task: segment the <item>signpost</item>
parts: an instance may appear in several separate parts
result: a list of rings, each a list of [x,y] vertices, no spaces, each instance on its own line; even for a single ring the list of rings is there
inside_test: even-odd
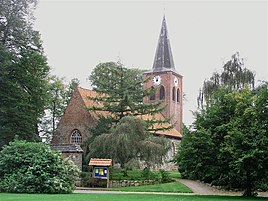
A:
[[[89,163],[90,164],[88,165],[93,167],[93,176],[94,178],[105,179],[107,180],[107,188],[109,188],[109,169],[112,165],[112,159],[102,159],[92,158]]]

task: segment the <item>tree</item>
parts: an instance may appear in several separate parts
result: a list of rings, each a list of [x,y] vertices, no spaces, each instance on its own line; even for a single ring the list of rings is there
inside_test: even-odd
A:
[[[0,192],[25,193],[70,193],[75,189],[74,183],[78,176],[78,169],[71,161],[62,159],[59,152],[51,150],[49,146],[45,144],[15,140],[14,142],[10,142],[9,145],[5,145],[0,153]]]
[[[66,88],[65,96],[67,104],[68,104],[70,100],[74,90],[79,86],[80,82],[78,78],[73,78],[69,83]]]
[[[267,118],[262,119],[263,112],[267,114],[268,101],[267,103],[268,86],[267,83],[255,92],[256,94],[248,89],[245,89],[240,92],[233,92],[234,99],[237,103],[234,115],[228,125],[229,129],[226,139],[222,148],[221,154],[232,156],[229,161],[230,171],[227,175],[236,175],[241,187],[245,189],[244,196],[250,196],[254,195],[254,191],[257,190],[258,184],[263,181],[267,183],[268,171],[268,133]]]
[[[110,115],[101,118],[108,118],[113,124],[117,124],[123,117],[131,115],[132,116],[153,115],[158,113],[163,110],[163,107],[160,107],[160,103],[143,103],[144,98],[151,95],[154,91],[150,88],[151,89],[144,89],[143,84],[148,81],[145,80],[141,71],[137,69],[130,69],[123,67],[121,63],[108,62],[106,63],[101,63],[94,69],[89,78],[92,84],[93,88],[100,96],[90,99],[103,103],[99,105],[100,106],[95,105],[87,109],[97,111],[104,111],[109,112]],[[162,130],[169,129],[172,127],[165,128],[165,127],[154,129],[153,124],[158,123],[164,123],[169,121],[167,120],[158,120],[152,119],[147,121],[147,130]]]
[[[3,0],[0,6],[0,50],[1,54],[0,65],[0,92],[0,131],[2,138],[0,145],[1,147],[14,139],[14,135],[18,135],[20,139],[33,140],[39,139],[38,126],[40,118],[43,114],[46,102],[47,102],[48,76],[50,69],[47,64],[47,60],[43,53],[39,33],[33,30],[33,11],[36,5],[36,0],[21,0],[17,1]]]
[[[0,96],[0,132],[3,137],[0,144],[2,146],[13,140],[15,135],[18,135],[20,139],[33,140],[38,140],[38,126],[39,120],[44,110],[47,99],[47,76],[49,72],[49,68],[44,57],[37,52],[31,51],[22,52],[22,57],[19,59],[13,54],[9,52],[2,46],[2,52],[8,56],[4,58],[0,62],[1,67],[0,72],[0,87],[1,91]]]
[[[244,196],[253,196],[260,182],[267,182],[268,168],[268,160],[267,119],[263,115],[267,114],[267,83],[254,91],[246,87],[238,91],[224,88],[220,88],[213,93],[205,110],[196,113],[196,119],[194,125],[194,130],[186,134],[182,141],[177,158],[177,162],[182,175],[188,177],[201,180],[216,185],[224,186],[228,188],[236,188],[245,189]]]
[[[33,29],[33,24],[34,18],[33,13],[37,5],[37,0],[19,0],[15,1],[9,0],[2,0],[0,7],[0,43],[4,46],[11,52],[17,55],[21,55],[21,51],[29,50],[33,50],[40,51],[42,48],[39,33]]]
[[[39,125],[39,131],[41,136],[45,137],[47,142],[51,142],[50,141],[56,130],[58,122],[64,113],[64,111],[66,107],[67,106],[73,92],[73,90],[77,88],[79,84],[79,80],[76,78],[72,79],[68,84],[65,84],[64,78],[60,78],[56,76],[50,76],[49,78],[48,89],[49,98],[48,98],[45,109],[45,113],[43,117],[41,118],[41,122]]]
[[[141,119],[130,116],[126,116],[121,119],[117,125],[112,128],[110,134],[102,134],[96,137],[93,142],[90,146],[90,153],[89,153],[91,157],[110,157],[121,165],[121,168],[124,168],[127,163],[133,159],[138,160],[144,160],[149,167],[153,164],[158,163],[156,164],[162,163],[162,157],[166,154],[168,149],[167,140],[163,138],[159,137],[155,137],[149,134],[146,130],[146,123]]]
[[[199,95],[197,99],[198,105],[199,108],[203,108],[205,104],[208,104],[209,100],[214,92],[220,87],[226,87],[232,90],[239,90],[245,87],[246,85],[252,89],[254,89],[255,77],[254,73],[248,69],[244,67],[244,63],[242,58],[241,60],[238,52],[233,55],[232,54],[231,60],[224,64],[223,69],[224,70],[220,73],[214,72],[212,76],[209,80],[204,81],[202,89],[200,89]]]

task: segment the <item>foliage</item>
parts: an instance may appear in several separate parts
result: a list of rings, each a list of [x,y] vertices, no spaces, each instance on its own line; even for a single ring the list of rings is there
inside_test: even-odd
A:
[[[134,159],[144,160],[148,166],[156,163],[158,164],[162,162],[162,158],[166,153],[168,149],[167,140],[163,138],[159,137],[158,138],[151,135],[146,131],[146,125],[143,119],[127,116],[122,118],[118,124],[111,129],[111,133],[107,134],[102,134],[96,137],[93,142],[90,146],[90,157],[112,158],[115,163],[119,163],[123,169],[126,163]]]
[[[19,0],[15,1],[9,0],[2,0],[0,7],[0,43],[6,47],[9,50],[14,53],[18,54],[26,49],[31,50],[40,50],[41,46],[39,34],[38,32],[33,30],[33,19],[34,21],[33,13],[35,9],[37,4],[37,0]]]
[[[121,63],[108,62],[106,63],[101,63],[94,69],[89,78],[93,87],[93,90],[97,92],[99,96],[95,98],[89,98],[91,99],[103,103],[98,106],[94,105],[94,106],[87,109],[95,111],[104,111],[109,112],[110,115],[101,118],[109,118],[113,125],[118,123],[123,117],[131,115],[131,116],[152,115],[156,114],[163,110],[159,103],[143,103],[144,98],[150,95],[155,92],[151,89],[144,89],[143,85],[148,81],[144,79],[143,75],[141,70],[135,69],[130,69],[123,67]],[[168,120],[163,120],[163,121],[152,119],[154,120],[146,120],[148,130],[165,130],[170,128],[153,128],[154,123],[161,123],[168,122]]]
[[[42,116],[46,102],[48,98],[47,94],[48,84],[47,80],[50,69],[47,64],[46,57],[44,56],[39,34],[37,31],[33,30],[33,12],[36,6],[36,0],[20,0],[16,1],[6,0],[2,0],[0,7],[0,79],[0,131],[2,138],[0,143],[0,147],[13,140],[15,135],[18,135],[20,139],[33,140],[38,140],[38,128],[39,118]]]
[[[49,78],[48,89],[48,99],[46,103],[45,112],[44,116],[41,118],[41,122],[39,125],[39,132],[42,136],[46,138],[46,142],[50,142],[54,133],[55,133],[57,126],[58,123],[63,114],[66,107],[69,101],[74,90],[78,87],[80,81],[76,78],[72,79],[70,83],[69,84],[65,84],[64,78],[60,78],[56,76],[50,76]]]
[[[257,187],[260,182],[267,182],[268,170],[268,152],[267,123],[268,101],[268,83],[266,82],[255,90],[251,90],[246,87],[238,91],[224,88],[220,88],[212,94],[209,104],[205,109],[196,114],[196,119],[194,125],[194,130],[186,132],[181,144],[177,158],[179,169],[183,177],[188,177],[193,179],[197,179],[217,185],[224,186],[230,188],[238,188],[245,189],[244,196],[252,196]]]
[[[74,188],[74,182],[78,175],[78,168],[69,160],[63,160],[58,152],[52,151],[48,145],[38,143],[14,140],[16,141],[10,142],[8,146],[6,144],[0,154],[0,192],[27,193],[70,193]]]
[[[145,180],[156,180],[157,179],[157,175],[152,172],[149,168],[146,167],[142,170],[141,175]]]
[[[169,172],[166,171],[162,169],[159,170],[161,177],[161,183],[167,183],[172,181],[171,177],[170,176]]]
[[[122,174],[122,169],[115,168],[111,168],[110,175],[110,179],[113,180],[139,180],[154,179],[161,180],[162,177],[160,171],[149,170],[147,167],[146,173],[147,172],[146,174],[144,170],[136,169],[138,170],[127,170],[127,176],[124,176],[123,172]],[[180,174],[176,171],[165,171],[164,175],[166,172],[171,180],[181,178]]]
[[[242,58],[241,60],[238,52],[233,55],[232,56],[231,60],[224,64],[223,69],[224,70],[220,73],[214,72],[212,76],[209,80],[204,81],[202,89],[200,89],[199,95],[197,100],[199,109],[204,107],[204,105],[209,104],[209,100],[211,99],[212,95],[219,87],[223,87],[228,88],[232,90],[239,90],[245,87],[246,85],[252,89],[254,89],[255,77],[254,73],[248,69],[244,67],[244,63]]]

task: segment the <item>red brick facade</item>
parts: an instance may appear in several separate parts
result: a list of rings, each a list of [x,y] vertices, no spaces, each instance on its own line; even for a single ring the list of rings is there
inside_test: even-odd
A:
[[[149,97],[144,100],[144,102],[162,102],[164,106],[166,106],[163,112],[162,113],[165,118],[171,118],[171,124],[175,124],[175,128],[181,133],[182,133],[182,100],[183,102],[182,95],[182,76],[172,71],[166,71],[162,72],[149,72],[144,74],[147,79],[149,76],[149,80],[145,85],[145,89],[152,87],[152,86],[156,88],[155,99],[156,100],[152,100],[151,101]],[[156,86],[153,82],[153,78],[156,76],[160,76],[161,80],[160,84]],[[164,99],[160,101],[160,87],[162,86],[164,87],[165,95]],[[179,81],[178,82],[177,87],[174,82],[175,78]],[[173,87],[175,87],[174,99],[176,100],[173,100]],[[178,101],[177,99],[178,96]]]
[[[93,127],[96,123],[94,119],[91,115],[85,108],[86,106],[80,93],[78,88],[77,90],[75,90],[69,103],[58,125],[56,133],[53,137],[52,142],[52,144],[71,144],[71,136],[74,130],[78,130],[80,133],[82,137],[82,143],[84,139],[90,135],[89,128]]]

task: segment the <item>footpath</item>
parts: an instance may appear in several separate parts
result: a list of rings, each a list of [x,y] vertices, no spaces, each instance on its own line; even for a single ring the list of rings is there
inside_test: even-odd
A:
[[[243,192],[233,191],[228,191],[220,189],[215,188],[201,182],[197,181],[190,180],[184,179],[177,179],[177,181],[185,185],[193,191],[193,193],[178,193],[158,192],[132,192],[112,191],[108,190],[105,188],[78,188],[73,192],[76,193],[97,194],[155,194],[176,195],[216,195],[237,196],[241,196]],[[268,197],[268,192],[260,192],[259,191],[258,196],[263,197]]]

